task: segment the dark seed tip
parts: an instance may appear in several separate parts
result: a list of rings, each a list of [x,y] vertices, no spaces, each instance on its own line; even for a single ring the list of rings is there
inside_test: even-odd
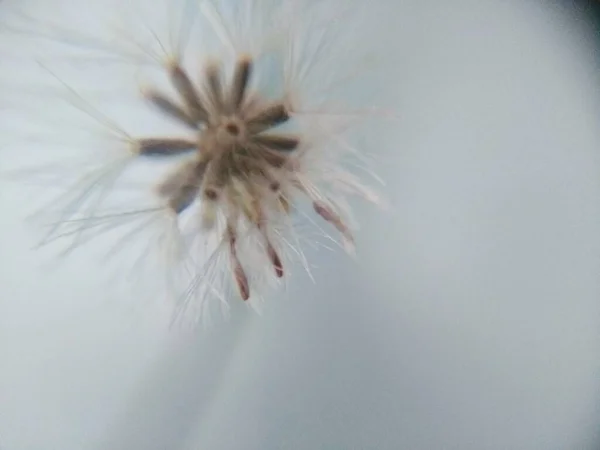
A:
[[[218,194],[216,190],[211,188],[208,188],[204,190],[204,197],[209,200],[212,201],[213,201],[217,200],[218,196]]]
[[[277,278],[282,278],[284,274],[283,267],[281,266],[275,266],[275,270]]]
[[[238,125],[234,123],[230,123],[226,125],[226,129],[229,133],[230,134],[234,136],[238,136],[240,133],[240,129]]]

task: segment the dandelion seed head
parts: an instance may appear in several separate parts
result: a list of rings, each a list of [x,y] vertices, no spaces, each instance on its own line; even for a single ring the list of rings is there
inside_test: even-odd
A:
[[[68,170],[77,180],[53,204],[59,213],[44,242],[68,239],[73,249],[100,233],[136,223],[122,245],[149,226],[161,225],[155,244],[169,247],[167,266],[188,280],[177,295],[178,310],[201,318],[208,298],[218,298],[217,304],[226,305],[232,294],[256,306],[272,285],[280,284],[292,270],[294,258],[309,269],[299,244],[297,220],[303,203],[311,205],[312,220],[338,235],[342,247],[352,254],[355,240],[349,197],[358,196],[371,202],[379,202],[376,192],[363,185],[362,178],[346,168],[347,160],[364,166],[363,154],[350,143],[345,132],[356,130],[369,112],[351,112],[343,106],[342,88],[357,69],[347,48],[350,34],[335,35],[340,1],[311,2],[187,0],[165,4],[166,14],[158,16],[159,22],[169,22],[162,36],[138,14],[124,27],[106,27],[118,31],[115,40],[81,39],[83,32],[52,31],[47,25],[37,30],[37,36],[57,38],[57,44],[68,46],[66,61],[115,62],[135,69],[135,82],[140,84],[140,71],[149,66],[154,73],[128,94],[148,113],[181,131],[134,132],[87,102],[84,95],[51,69],[47,71],[67,89],[69,102],[118,141],[103,149],[93,139],[95,157],[102,162],[92,171]],[[129,183],[131,191],[142,189],[152,199],[149,207],[140,207],[135,195],[129,195],[121,189]],[[165,171],[148,170],[142,178],[129,177],[131,169],[142,165],[168,167]],[[92,83],[90,65],[79,66],[87,74],[79,84]],[[336,43],[343,49],[336,54]]]

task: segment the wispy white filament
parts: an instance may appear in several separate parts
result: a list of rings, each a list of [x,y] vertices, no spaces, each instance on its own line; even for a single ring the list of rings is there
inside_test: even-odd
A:
[[[22,131],[37,142],[29,159],[49,160],[39,171],[19,173],[26,182],[38,176],[47,191],[59,191],[35,218],[50,221],[42,243],[65,242],[67,254],[102,235],[122,236],[108,250],[120,263],[114,282],[144,267],[152,269],[136,279],[165,280],[163,290],[150,292],[173,299],[179,315],[201,318],[210,298],[225,308],[237,284],[238,295],[256,306],[269,288],[298,263],[311,271],[300,242],[307,237],[300,222],[307,217],[325,239],[339,242],[347,252],[354,252],[353,218],[349,198],[358,197],[377,204],[381,200],[362,180],[369,176],[367,150],[359,147],[356,138],[368,134],[367,118],[389,121],[390,117],[353,98],[352,87],[357,80],[369,83],[375,66],[365,65],[365,53],[353,28],[360,23],[361,3],[356,3],[254,0],[250,1],[180,0],[163,4],[115,4],[108,18],[99,16],[90,30],[76,19],[77,9],[67,11],[75,16],[68,26],[15,10],[8,31],[33,47],[15,58],[47,78],[43,81],[23,83],[23,95],[28,97],[22,109],[34,131]],[[185,133],[185,126],[196,128],[177,105],[189,97],[173,77],[178,72],[189,78],[205,104],[219,104],[215,89],[232,89],[229,84],[244,58],[250,62],[250,72],[241,111],[264,108],[271,103],[282,105],[287,118],[265,128],[257,138],[285,163],[271,162],[255,169],[227,167],[206,137],[216,126],[210,108],[208,121],[194,134]],[[159,198],[160,185],[187,162],[159,156],[157,162],[144,155],[145,139],[187,139],[205,161],[195,198],[170,210],[175,198]],[[139,241],[128,254],[138,255],[125,273],[124,249]],[[216,172],[229,174],[223,189],[217,186]],[[211,85],[210,69],[223,78],[218,88]],[[225,113],[219,120],[231,120]],[[366,169],[353,176],[358,167]],[[49,154],[49,145],[58,151]]]

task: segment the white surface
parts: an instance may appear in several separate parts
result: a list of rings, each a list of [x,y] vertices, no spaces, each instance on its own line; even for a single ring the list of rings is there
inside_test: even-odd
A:
[[[157,449],[477,449],[592,449],[600,420],[600,147],[600,82],[594,31],[578,13],[532,1],[496,2],[478,0],[375,2],[366,29],[357,29],[386,68],[375,99],[398,108],[402,119],[377,150],[393,209],[389,214],[359,206],[358,262],[349,261],[341,252],[313,252],[309,255],[318,265],[315,286],[297,269],[286,294],[272,299],[261,318],[241,312],[207,337],[165,331],[160,309],[129,310],[130,298],[104,298],[104,278],[96,273],[97,261],[81,254],[49,274],[39,273],[31,237],[16,216],[27,209],[17,187],[2,187],[0,306],[0,448],[8,450]],[[13,77],[3,72],[3,89],[14,103]],[[12,139],[0,155],[11,160]],[[35,15],[42,2],[28,1]],[[18,41],[10,41],[9,52],[18,51]]]

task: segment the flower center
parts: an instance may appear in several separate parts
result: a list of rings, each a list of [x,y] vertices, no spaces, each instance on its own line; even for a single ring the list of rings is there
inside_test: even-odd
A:
[[[225,124],[225,128],[228,133],[232,136],[233,136],[237,137],[241,132],[240,128],[237,123],[232,122]]]
[[[224,147],[230,147],[242,144],[246,141],[246,128],[244,123],[236,117],[225,118],[218,126],[216,135],[218,144]]]

